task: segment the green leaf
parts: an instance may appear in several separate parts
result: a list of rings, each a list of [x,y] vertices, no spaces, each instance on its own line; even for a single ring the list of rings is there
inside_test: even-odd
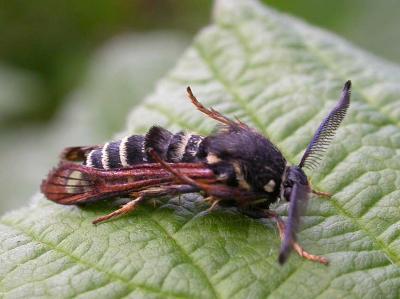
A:
[[[117,298],[265,298],[396,298],[400,297],[400,172],[400,121],[399,83],[400,69],[355,48],[337,37],[267,8],[252,0],[219,1],[215,5],[214,23],[201,32],[173,70],[158,84],[155,92],[131,113],[128,123],[128,132],[142,132],[155,123],[174,129],[185,129],[208,133],[215,124],[194,110],[185,99],[185,86],[189,85],[203,103],[229,115],[234,115],[258,129],[279,146],[290,162],[297,162],[321,120],[338,99],[342,85],[346,79],[352,79],[354,86],[350,112],[318,170],[308,174],[317,188],[334,193],[330,200],[312,197],[299,238],[303,246],[310,252],[328,257],[332,263],[327,267],[306,261],[293,254],[286,266],[280,267],[276,261],[280,241],[273,223],[255,221],[226,208],[209,214],[202,213],[206,208],[198,195],[193,194],[164,201],[156,207],[149,205],[139,208],[134,214],[97,226],[90,224],[91,219],[115,209],[110,204],[90,206],[83,208],[56,205],[37,196],[31,206],[5,215],[0,222],[0,293],[6,298],[44,297]],[[282,205],[276,208],[284,215],[287,206]]]

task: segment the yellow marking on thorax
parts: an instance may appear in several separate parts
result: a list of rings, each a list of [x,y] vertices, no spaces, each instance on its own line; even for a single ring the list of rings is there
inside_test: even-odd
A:
[[[240,165],[238,162],[232,162],[236,176],[237,182],[238,180],[239,187],[240,187],[246,190],[250,190],[252,189],[251,187],[245,179],[242,172]]]
[[[208,164],[215,164],[221,161],[221,160],[217,155],[213,153],[209,153],[206,158]]]

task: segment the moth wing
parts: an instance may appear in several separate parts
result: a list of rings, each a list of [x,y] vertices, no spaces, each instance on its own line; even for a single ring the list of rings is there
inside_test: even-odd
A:
[[[126,196],[134,192],[148,188],[153,187],[170,184],[176,181],[174,175],[167,171],[159,164],[154,163],[138,165],[127,168],[109,171],[101,169],[97,169],[71,162],[63,162],[49,173],[46,179],[42,181],[41,187],[41,191],[48,199],[60,204],[69,205],[81,204],[95,201],[101,199],[122,196]],[[172,163],[171,167],[188,176],[196,180],[215,181],[215,176],[212,170],[202,163]]]
[[[279,264],[284,264],[293,248],[293,243],[296,242],[297,238],[296,236],[299,229],[300,223],[300,219],[306,209],[308,201],[309,195],[310,190],[308,185],[304,185],[300,183],[295,183],[292,188],[292,190],[290,198],[288,216],[287,220],[284,234],[284,238],[281,245],[279,256]]]
[[[96,198],[98,193],[97,188],[101,183],[98,178],[92,175],[89,168],[73,163],[60,163],[60,165],[52,170],[48,175],[46,179],[42,181],[41,187],[41,191],[48,199],[61,204],[75,204],[84,203],[94,198]]]

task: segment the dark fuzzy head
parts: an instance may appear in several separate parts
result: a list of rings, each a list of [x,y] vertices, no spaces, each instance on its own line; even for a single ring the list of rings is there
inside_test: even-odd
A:
[[[286,166],[286,161],[280,151],[266,138],[252,129],[238,126],[231,125],[222,127],[215,134],[208,137],[202,142],[199,152],[200,157],[206,160],[209,165],[217,171],[223,166],[225,169],[227,162],[231,167],[232,171],[238,185],[249,190],[260,192],[266,192],[276,197],[280,191],[281,180]]]

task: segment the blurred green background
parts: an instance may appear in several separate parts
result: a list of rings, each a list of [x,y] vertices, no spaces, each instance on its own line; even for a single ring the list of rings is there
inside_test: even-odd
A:
[[[100,0],[95,2],[71,0],[67,1],[17,1],[0,2],[0,188],[1,192],[0,213],[25,204],[31,195],[37,191],[41,180],[51,166],[57,163],[57,155],[64,146],[72,145],[98,143],[114,137],[124,129],[124,121],[129,110],[139,103],[152,88],[157,80],[170,69],[187,46],[195,33],[210,22],[212,1],[206,0],[189,1],[175,0]],[[396,63],[400,63],[400,37],[398,32],[400,1],[390,0],[381,1],[365,0],[333,0],[325,1],[315,0],[293,1],[263,0],[266,4],[293,15],[300,17],[317,26],[331,30],[373,53]]]

